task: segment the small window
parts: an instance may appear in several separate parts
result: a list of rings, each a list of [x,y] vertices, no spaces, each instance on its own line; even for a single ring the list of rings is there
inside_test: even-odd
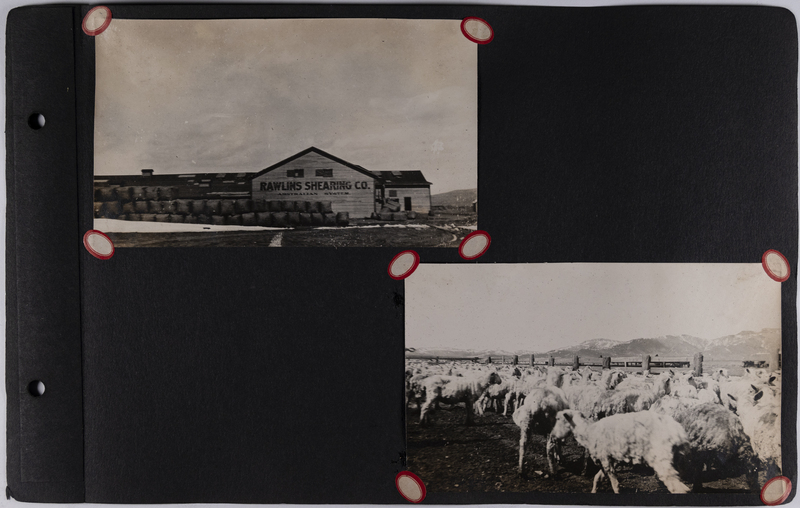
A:
[[[315,173],[317,177],[333,177],[332,170],[333,169],[317,169]]]
[[[287,170],[287,177],[294,178],[303,178],[304,176],[304,170],[302,169],[296,169],[292,170]]]
[[[397,191],[395,190],[390,190],[389,193],[389,197],[397,197]]]

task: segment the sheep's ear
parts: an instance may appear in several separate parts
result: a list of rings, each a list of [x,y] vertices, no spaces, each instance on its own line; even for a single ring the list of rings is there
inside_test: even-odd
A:
[[[756,386],[751,384],[751,388],[752,388],[754,392],[758,392],[759,390]]]
[[[745,370],[749,375],[751,372],[749,368],[745,368]]]
[[[574,422],[572,417],[573,416],[568,413],[564,412],[566,413],[563,413],[563,416],[567,422],[574,426]]]
[[[758,393],[756,393],[754,397],[754,401],[756,401],[760,400],[763,396],[763,391],[758,391]]]
[[[771,376],[769,379],[768,384],[773,385],[774,385],[774,382],[777,378],[777,376]]]

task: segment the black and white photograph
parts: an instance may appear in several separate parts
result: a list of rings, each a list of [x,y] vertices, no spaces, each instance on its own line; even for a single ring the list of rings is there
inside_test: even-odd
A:
[[[477,45],[462,34],[459,20],[339,19],[115,20],[95,40],[96,75],[94,141],[94,228],[108,235],[117,247],[206,246],[457,247],[466,235],[477,229]]]
[[[424,481],[428,492],[733,493],[758,492],[767,480],[781,474],[781,288],[760,264],[436,264],[422,264],[406,282],[406,367],[405,376],[408,467]]]

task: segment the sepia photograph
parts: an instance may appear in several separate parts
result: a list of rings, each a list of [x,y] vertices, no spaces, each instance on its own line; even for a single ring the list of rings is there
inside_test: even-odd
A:
[[[462,34],[460,20],[334,19],[116,20],[95,39],[94,228],[107,234],[117,247],[206,246],[455,247],[477,227],[477,45]]]
[[[760,264],[422,264],[406,282],[405,378],[408,468],[421,478],[429,492],[693,493],[755,493],[781,470],[781,287]]]

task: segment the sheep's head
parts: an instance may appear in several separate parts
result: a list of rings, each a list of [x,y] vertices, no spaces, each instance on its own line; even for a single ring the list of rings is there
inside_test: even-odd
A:
[[[546,383],[548,386],[563,387],[565,372],[555,369],[557,370],[550,370],[547,374],[546,379]]]
[[[607,389],[613,389],[623,381],[627,376],[623,371],[615,371],[611,376],[610,374]]]
[[[573,431],[576,425],[576,418],[582,418],[578,412],[573,410],[564,410],[556,413],[555,424],[551,432],[551,436],[552,438],[560,441],[566,439]]]
[[[497,372],[491,372],[489,376],[489,384],[498,384],[502,383],[502,380],[500,376]]]
[[[667,376],[663,376],[663,378],[659,381],[657,394],[660,396],[669,395],[671,392],[671,382],[672,382],[671,378]]]

